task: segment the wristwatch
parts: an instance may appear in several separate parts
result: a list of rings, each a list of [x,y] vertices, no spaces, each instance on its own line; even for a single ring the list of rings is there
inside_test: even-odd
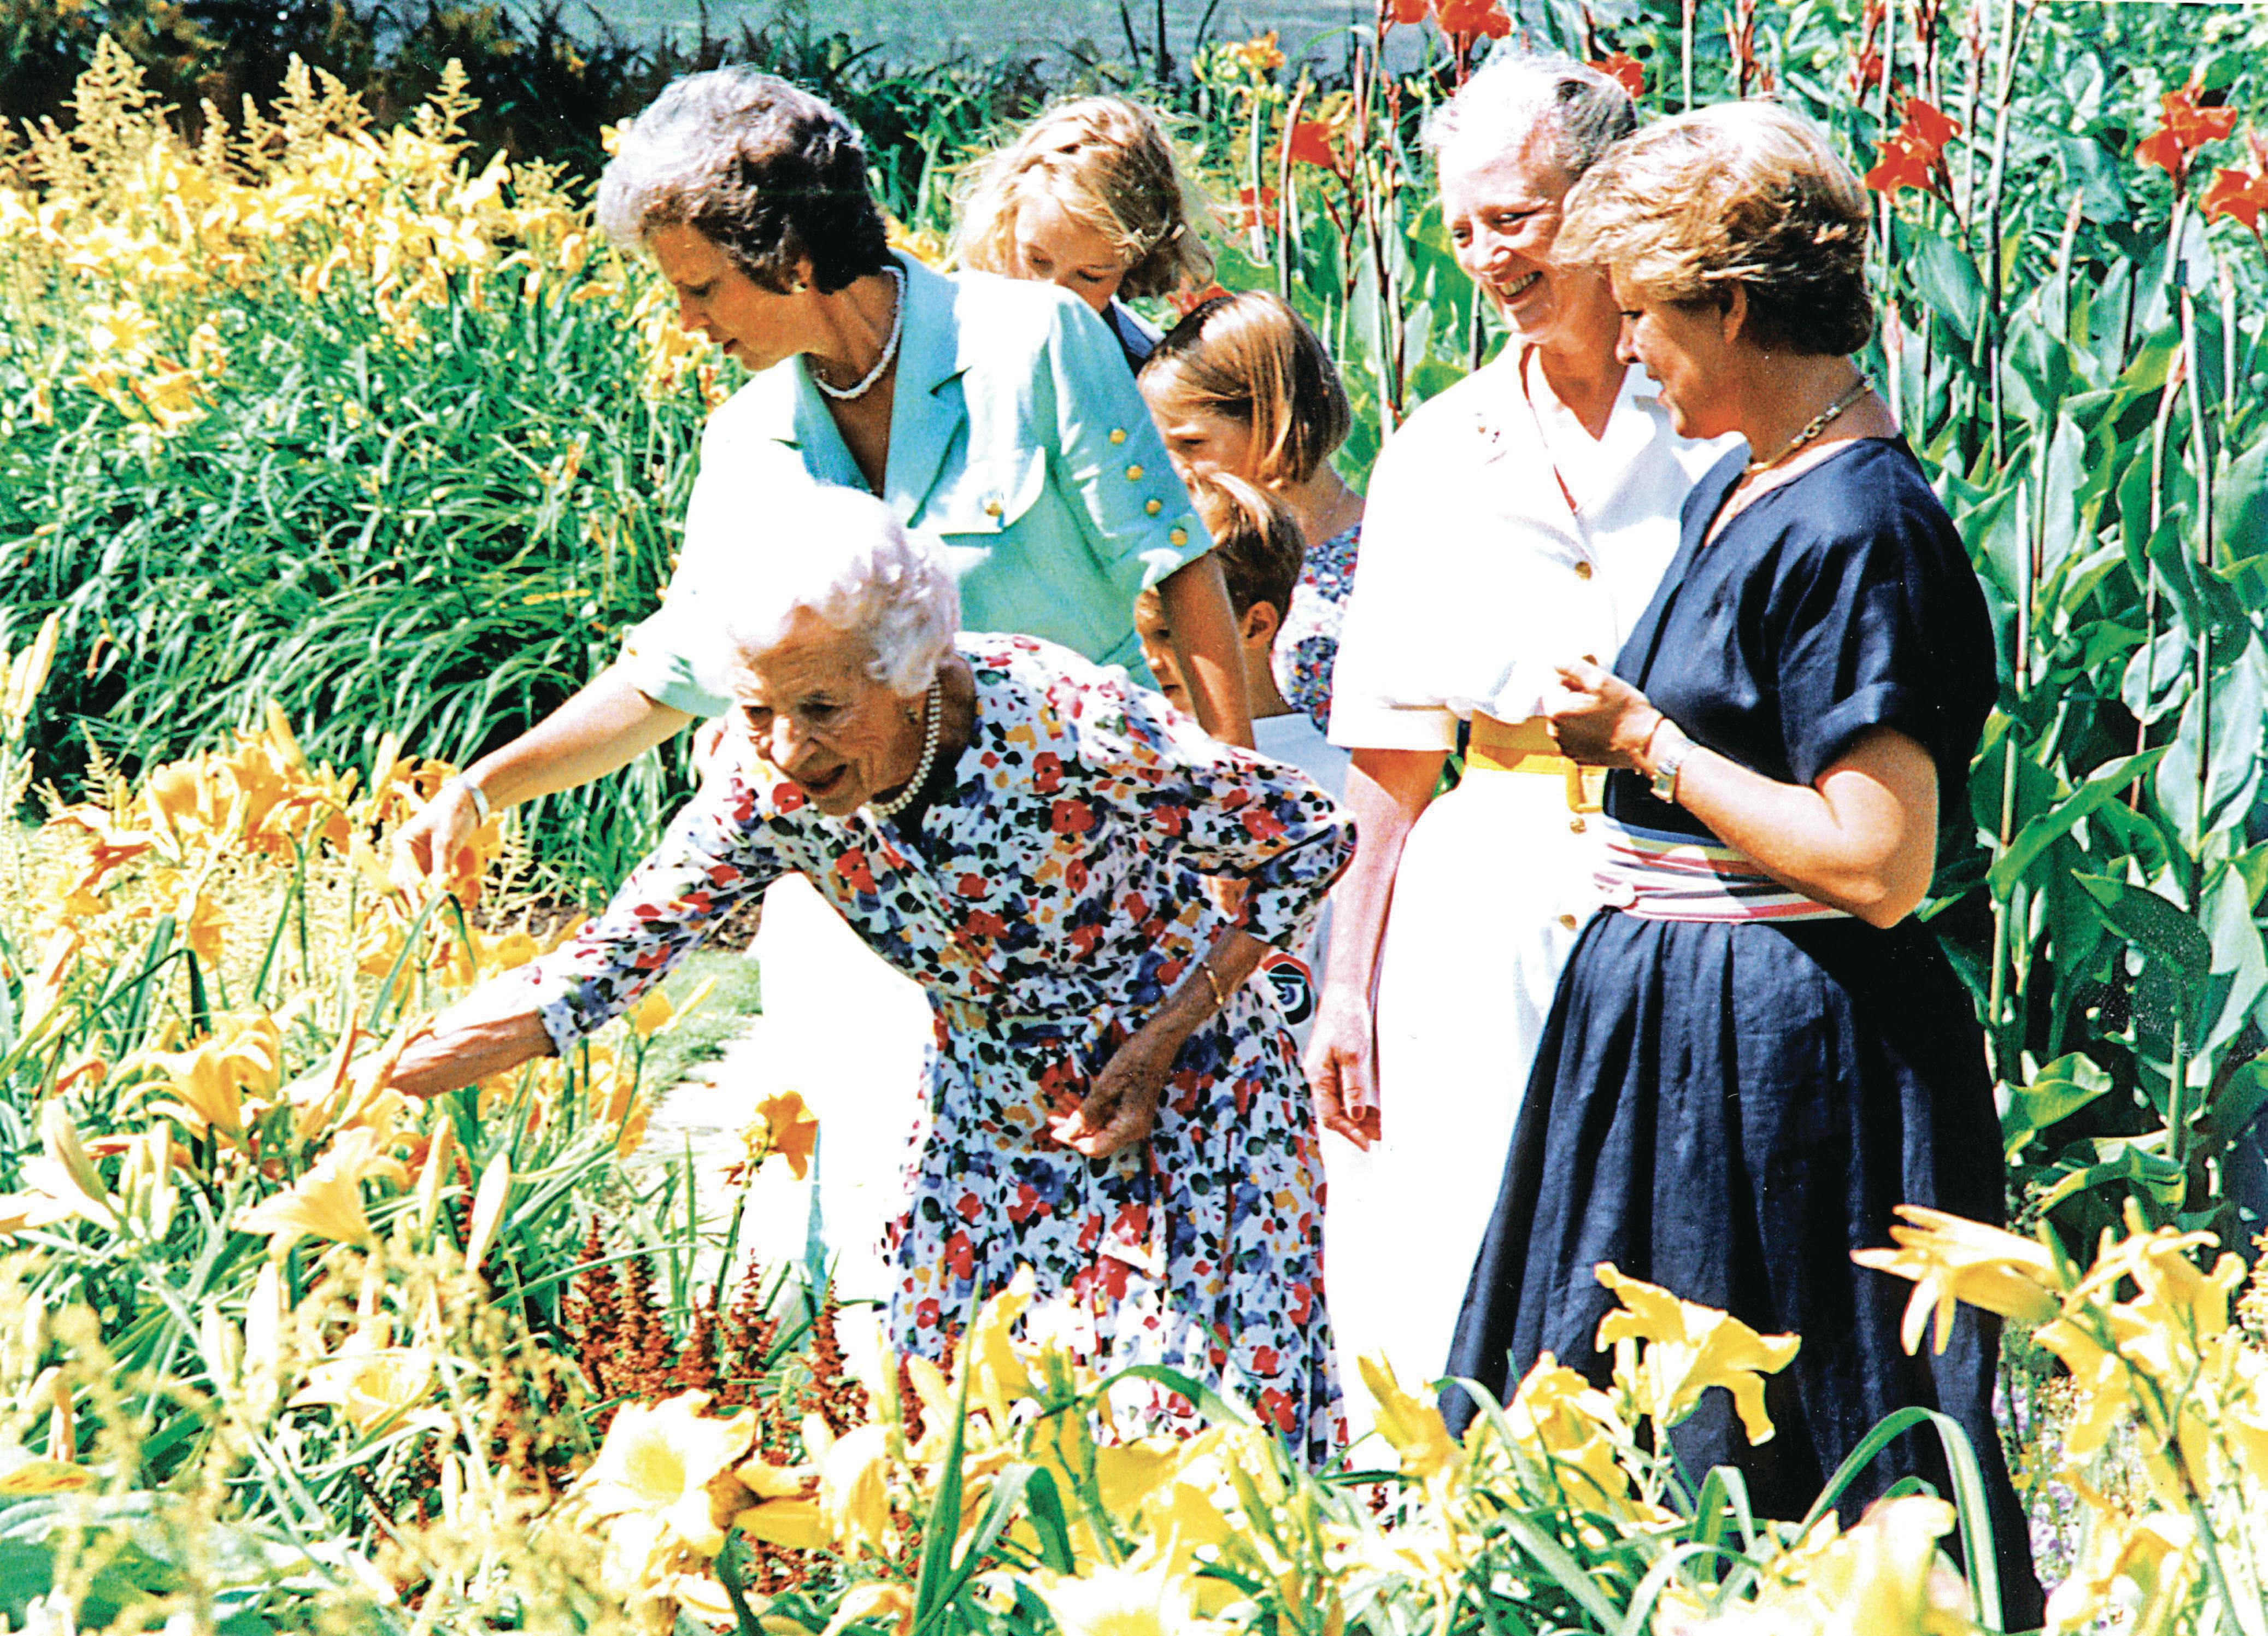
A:
[[[1679,771],[1694,748],[1692,741],[1665,716],[1651,735],[1648,747],[1653,764],[1649,781],[1649,792],[1656,799],[1670,805],[1675,802]]]

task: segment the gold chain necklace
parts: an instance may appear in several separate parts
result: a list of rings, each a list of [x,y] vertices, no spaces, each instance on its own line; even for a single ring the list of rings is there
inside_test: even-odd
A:
[[[1833,421],[1870,390],[1870,384],[1862,375],[1855,385],[1809,422],[1786,445],[1768,459],[1752,459],[1746,466],[1742,477],[1751,477],[1784,461],[1819,436]]]

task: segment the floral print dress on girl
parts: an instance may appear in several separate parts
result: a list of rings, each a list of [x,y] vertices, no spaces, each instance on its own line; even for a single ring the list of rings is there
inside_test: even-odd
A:
[[[1332,678],[1345,603],[1351,595],[1362,527],[1359,523],[1307,549],[1300,575],[1270,651],[1270,670],[1279,693],[1294,709],[1307,713],[1320,731],[1328,732],[1332,694]]]
[[[964,634],[956,644],[976,676],[976,722],[952,779],[909,837],[891,822],[827,817],[782,774],[754,756],[718,767],[598,921],[530,969],[543,1022],[561,1051],[637,1000],[728,910],[787,873],[801,871],[880,957],[924,985],[936,1021],[925,1097],[916,1096],[909,1208],[895,1228],[893,1327],[899,1347],[942,1360],[972,1301],[1006,1287],[1020,1264],[1034,1267],[1039,1286],[1029,1316],[1108,1372],[1140,1363],[1173,1367],[1248,1404],[1310,1462],[1327,1460],[1345,1434],[1321,1264],[1321,1171],[1308,1087],[1273,1005],[1251,984],[1190,1036],[1174,1061],[1149,1140],[1094,1161],[1053,1140],[1047,1122],[1076,1108],[1108,1058],[1185,977],[1226,923],[1202,884],[1207,876],[1243,882],[1243,929],[1277,948],[1300,947],[1353,844],[1351,825],[1304,775],[1214,741],[1161,699],[1061,648],[1027,637]]]

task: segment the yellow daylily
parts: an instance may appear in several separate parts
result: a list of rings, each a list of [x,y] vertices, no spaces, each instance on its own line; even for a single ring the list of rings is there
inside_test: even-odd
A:
[[[820,1124],[808,1109],[799,1094],[791,1091],[763,1099],[756,1109],[770,1137],[768,1153],[783,1158],[795,1179],[801,1180],[807,1175]]]
[[[757,1432],[758,1418],[753,1409],[720,1421],[705,1414],[711,1394],[690,1390],[652,1406],[632,1403],[618,1411],[593,1465],[578,1480],[572,1491],[593,1514],[602,1517],[641,1516],[657,1521],[676,1539],[703,1555],[714,1556],[722,1549],[730,1507],[744,1486],[735,1479],[734,1466],[747,1455]]]
[[[340,1353],[307,1369],[305,1387],[291,1399],[290,1407],[329,1405],[360,1435],[392,1424],[428,1399],[433,1386],[437,1360],[432,1350],[422,1347],[380,1346],[357,1350],[351,1342]]]
[[[820,1517],[838,1549],[850,1554],[865,1548],[882,1552],[888,1548],[889,1526],[887,1429],[880,1424],[858,1426],[831,1442],[818,1459]],[[806,1439],[807,1448],[814,1441],[807,1419]]]
[[[329,1148],[291,1189],[259,1202],[239,1220],[241,1231],[267,1234],[285,1243],[304,1234],[366,1247],[375,1241],[363,1202],[361,1187],[366,1179],[381,1176],[403,1188],[408,1185],[407,1171],[401,1162],[380,1151],[379,1133],[364,1126],[341,1131]]]
[[[1910,1495],[1875,1502],[1849,1532],[1837,1532],[1831,1518],[1823,1520],[1805,1539],[1769,1565],[1756,1595],[1705,1616],[1697,1597],[1666,1598],[1653,1628],[1661,1636],[1973,1636],[1965,1584],[1938,1552],[1937,1543],[1958,1520],[1953,1507],[1932,1496]]]
[[[1359,1359],[1359,1371],[1375,1404],[1374,1426],[1400,1457],[1403,1472],[1414,1479],[1431,1479],[1449,1468],[1457,1459],[1458,1450],[1437,1407],[1404,1391],[1388,1361],[1382,1354]]]
[[[258,1099],[273,1094],[281,1085],[284,1046],[276,1020],[263,1013],[243,1018],[217,1017],[213,1034],[183,1051],[152,1053],[146,1060],[166,1076],[159,1087],[169,1098],[154,1105],[153,1110],[174,1118],[195,1132],[212,1131],[234,1140],[244,1134],[247,1095]]]
[[[484,1168],[477,1187],[465,1247],[466,1265],[469,1271],[477,1272],[498,1230],[513,1182],[509,1152],[499,1152]]]
[[[98,1479],[96,1471],[70,1461],[26,1455],[10,1463],[0,1464],[0,1497],[12,1498],[77,1492],[89,1487]]]
[[[739,1507],[732,1517],[733,1524],[747,1537],[786,1548],[814,1550],[828,1546],[831,1537],[815,1494],[815,1475],[807,1468],[775,1466],[759,1458],[742,1462],[733,1471]]]
[[[76,1215],[99,1226],[114,1229],[122,1224],[122,1212],[94,1167],[61,1099],[49,1099],[41,1109],[39,1119],[42,1153],[22,1162],[21,1177],[27,1185],[24,1192],[0,1199],[0,1228],[11,1232],[54,1224]]]
[[[1200,1625],[1186,1576],[1175,1573],[1170,1557],[1160,1552],[1116,1566],[1101,1566],[1084,1577],[1042,1573],[1035,1576],[1035,1586],[1064,1636],[1180,1636]]]
[[[1013,1337],[1012,1329],[1032,1301],[1036,1286],[1035,1274],[1029,1266],[1020,1266],[1008,1287],[985,1301],[956,1353],[957,1372],[966,1372],[972,1406],[983,1408],[996,1433],[1008,1426],[1012,1404],[1033,1394],[1035,1387],[1024,1352]],[[923,1382],[917,1375],[917,1391]]]
[[[2077,1490],[2088,1506],[2091,1524],[2073,1571],[2048,1598],[2045,1636],[2069,1636],[2095,1628],[2102,1616],[2111,1610],[2122,1583],[2132,1588],[2130,1632],[2154,1632],[2166,1629],[2169,1615],[2178,1610],[2188,1581],[2198,1570],[2196,1529],[2190,1517],[2157,1510],[2132,1519],[2117,1512],[2082,1484]]]
[[[822,1636],[838,1636],[853,1624],[887,1619],[893,1621],[900,1636],[911,1631],[915,1609],[912,1588],[902,1583],[866,1583],[853,1588],[844,1595]]]
[[[1916,1352],[1933,1307],[1935,1314],[1933,1351],[1942,1354],[1948,1342],[1955,1303],[1961,1301],[2033,1325],[2054,1317],[2065,1288],[2054,1255],[2041,1242],[1930,1208],[1902,1204],[1894,1212],[1902,1220],[1889,1230],[1896,1249],[1852,1251],[1852,1259],[1859,1265],[1914,1280],[1916,1286],[1903,1323],[1902,1340],[1907,1353]]]
[[[0,649],[0,680],[4,680],[4,689],[0,689],[0,722],[19,725],[26,719],[48,676],[59,638],[61,614],[51,611],[45,618],[30,647],[9,659]]]
[[[1624,1309],[1605,1315],[1597,1332],[1600,1348],[1616,1347],[1616,1379],[1661,1431],[1679,1424],[1693,1411],[1703,1392],[1713,1386],[1728,1389],[1750,1442],[1762,1443],[1775,1433],[1764,1404],[1763,1375],[1782,1370],[1796,1355],[1800,1341],[1793,1335],[1764,1336],[1722,1311],[1681,1300],[1661,1287],[1624,1275],[1609,1262],[1595,1269],[1600,1282],[1616,1295]],[[1646,1343],[1642,1354],[1617,1345],[1624,1341]]]
[[[1543,1352],[1505,1405],[1506,1421],[1514,1439],[1545,1457],[1565,1485],[1570,1501],[1592,1508],[1608,1508],[1628,1494],[1628,1478],[1616,1457],[1612,1433],[1619,1429],[1610,1401],[1579,1373],[1558,1364],[1553,1353]]]

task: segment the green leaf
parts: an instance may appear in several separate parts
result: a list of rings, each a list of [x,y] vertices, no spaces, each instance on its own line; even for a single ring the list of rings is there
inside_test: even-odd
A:
[[[2012,1162],[2037,1133],[2089,1104],[2112,1087],[2112,1077],[2084,1053],[2069,1053],[2043,1066],[2029,1085],[2019,1087],[2004,1083],[1998,1088],[2004,1153]]]
[[[2123,224],[2132,219],[2132,209],[2124,184],[2124,168],[2117,156],[2102,143],[2090,137],[2063,136],[2054,139],[2063,178],[2080,196],[2083,219],[2099,225]]]
[[[2268,1060],[2257,1058],[2235,1069],[2212,1094],[2201,1116],[2224,1141],[2232,1141],[2242,1135],[2268,1104]]]
[[[925,1625],[947,1605],[957,1584],[953,1578],[953,1550],[960,1526],[963,1485],[963,1461],[968,1402],[974,1361],[961,1370],[951,1430],[935,1499],[924,1523],[924,1545],[915,1591],[915,1623],[917,1629]],[[981,1302],[973,1295],[961,1329],[964,1335],[972,1330]]]
[[[2214,534],[2227,554],[2236,557],[2268,554],[2268,435],[2264,435],[2229,462],[2214,486]]]
[[[2116,932],[2141,947],[2147,960],[2166,967],[2177,980],[2187,984],[2200,982],[2212,969],[2212,947],[2204,931],[2186,911],[2156,894],[2114,878],[2081,873],[2074,877]]]
[[[2268,986],[2268,958],[2251,910],[2255,895],[2244,873],[2224,864],[2214,871],[2200,895],[2203,922],[2213,953],[2206,1014],[2208,1021],[2198,1050],[2209,1052],[2231,1042],[2251,1018],[2255,1006]]]
[[[1918,293],[1965,343],[1974,338],[1986,298],[1985,284],[1968,254],[1930,229],[1916,225],[1906,229],[1911,259],[1908,264]]]
[[[1066,1512],[1052,1473],[1043,1469],[1034,1469],[1026,1488],[1029,1516],[1040,1543],[1042,1563],[1052,1571],[1067,1573],[1074,1571],[1076,1562]]]
[[[2233,664],[2213,677],[2208,696],[2193,690],[2183,711],[2176,738],[2154,782],[2154,792],[2167,814],[2184,835],[2199,841],[2227,821],[2232,811],[2243,811],[2257,785],[2263,729],[2263,688],[2260,651],[2255,644]]]
[[[2079,1194],[2110,1190],[2117,1183],[2146,1196],[2165,1208],[2178,1205],[2186,1189],[2183,1168],[2152,1148],[2163,1146],[2166,1133],[2162,1129],[2142,1137],[2101,1139],[2079,1151],[2094,1151],[2096,1161],[2069,1169],[2041,1196],[2039,1207],[2043,1213],[2052,1212]]]
[[[2047,812],[2026,822],[2007,848],[1993,862],[1986,876],[1989,888],[1997,896],[2007,896],[2054,842],[2107,804],[2119,799],[2136,778],[2148,775],[2167,755],[2164,747],[2111,761],[2090,774],[2079,789]]]

